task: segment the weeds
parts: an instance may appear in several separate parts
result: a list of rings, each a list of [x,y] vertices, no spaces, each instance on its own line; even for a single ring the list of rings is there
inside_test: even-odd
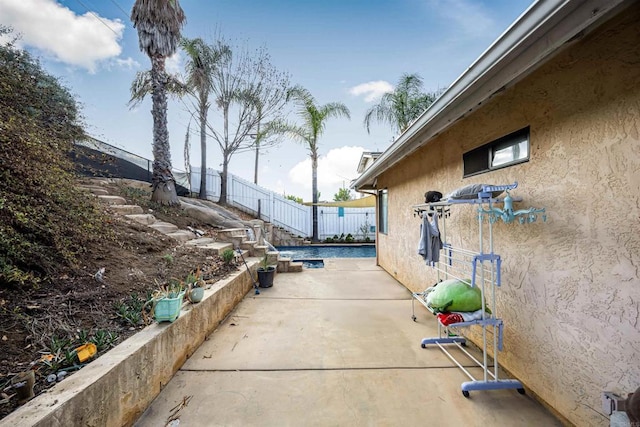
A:
[[[135,293],[133,293],[123,301],[113,304],[117,315],[123,325],[136,327],[148,324],[147,318],[149,320],[150,308],[148,301],[152,298],[149,293],[146,298],[142,298]]]

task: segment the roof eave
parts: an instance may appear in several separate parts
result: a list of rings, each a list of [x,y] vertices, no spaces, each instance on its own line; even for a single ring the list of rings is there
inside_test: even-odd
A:
[[[399,136],[387,150],[366,170],[351,185],[355,190],[375,187],[375,181],[379,175],[416,150],[426,144],[458,120],[477,108],[493,96],[516,83],[544,63],[562,48],[566,43],[603,23],[617,11],[631,4],[635,0],[589,0],[585,1],[565,0],[563,1],[538,1],[533,4],[469,67],[450,86],[406,131]]]

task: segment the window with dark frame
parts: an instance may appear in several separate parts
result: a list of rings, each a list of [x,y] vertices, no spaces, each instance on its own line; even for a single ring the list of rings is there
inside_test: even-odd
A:
[[[378,232],[384,234],[388,234],[388,192],[386,188],[382,190],[378,191]]]
[[[468,152],[463,154],[463,164],[464,166],[463,177],[467,177],[529,161],[529,146],[530,128],[526,127]]]

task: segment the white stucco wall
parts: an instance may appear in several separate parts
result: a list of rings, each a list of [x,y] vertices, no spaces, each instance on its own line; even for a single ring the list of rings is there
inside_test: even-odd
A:
[[[607,426],[609,417],[602,413],[601,392],[608,389],[626,395],[640,385],[640,7],[637,3],[621,15],[575,43],[517,85],[506,90],[432,142],[379,177],[378,188],[388,188],[389,212],[389,234],[378,236],[378,264],[413,291],[423,290],[434,282],[434,275],[417,254],[419,219],[413,216],[411,206],[423,202],[425,190],[438,190],[444,193],[470,183],[506,184],[518,181],[519,185],[512,195],[524,198],[515,208],[545,207],[549,221],[525,225],[497,223],[494,228],[495,252],[503,257],[503,285],[499,292],[498,310],[505,323],[505,349],[500,355],[500,363],[567,420],[579,426]],[[530,125],[530,162],[462,180],[462,153]],[[454,206],[447,226],[451,244],[472,249],[478,248],[477,225],[473,206]]]

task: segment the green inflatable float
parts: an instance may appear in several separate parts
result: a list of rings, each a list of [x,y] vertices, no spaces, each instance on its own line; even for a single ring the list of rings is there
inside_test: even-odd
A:
[[[426,301],[428,306],[436,313],[447,312],[471,312],[476,311],[482,308],[482,297],[481,290],[477,287],[472,287],[468,284],[471,280],[465,281],[454,279],[449,279],[439,283],[427,294]],[[485,307],[486,311],[490,313],[489,309]]]

